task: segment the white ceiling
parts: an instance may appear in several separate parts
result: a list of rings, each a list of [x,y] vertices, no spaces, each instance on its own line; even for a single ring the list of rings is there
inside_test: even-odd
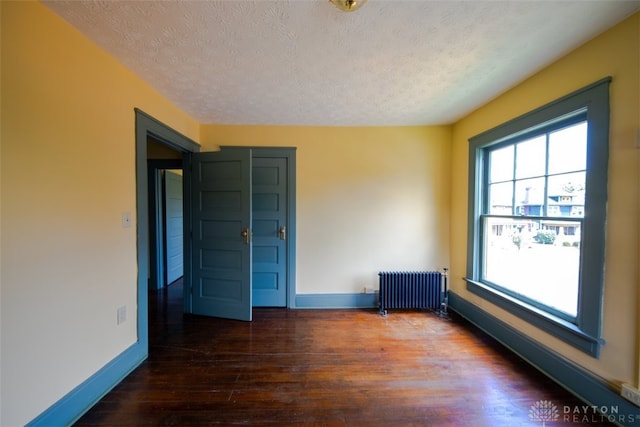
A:
[[[45,1],[46,5],[174,103],[201,123],[237,124],[345,126],[424,125],[452,123],[560,57],[640,9],[640,1],[618,0],[459,1],[401,0],[369,0],[359,11],[341,12],[326,0],[92,1]]]

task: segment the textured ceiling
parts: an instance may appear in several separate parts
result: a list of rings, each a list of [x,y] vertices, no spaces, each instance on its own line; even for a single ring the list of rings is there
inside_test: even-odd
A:
[[[411,125],[447,124],[455,121],[639,9],[640,2],[613,0],[468,1],[370,0],[358,12],[342,13],[326,0],[97,1],[44,1],[47,6],[201,123],[342,126]]]

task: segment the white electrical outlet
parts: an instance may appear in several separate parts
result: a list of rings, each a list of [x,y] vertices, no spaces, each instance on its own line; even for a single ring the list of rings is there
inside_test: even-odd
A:
[[[635,388],[628,384],[622,384],[621,392],[621,396],[635,404],[636,406],[640,406],[640,389]]]
[[[117,325],[119,325],[125,322],[127,317],[127,315],[126,306],[122,306],[117,309]]]

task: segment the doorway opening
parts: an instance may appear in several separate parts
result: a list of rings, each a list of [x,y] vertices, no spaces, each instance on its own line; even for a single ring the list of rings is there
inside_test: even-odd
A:
[[[147,153],[149,224],[149,246],[150,250],[149,267],[149,290],[157,290],[162,289],[184,276],[184,251],[183,166],[182,153],[150,137],[147,141]]]
[[[183,170],[183,160],[192,153],[201,151],[197,143],[136,108],[135,112],[136,134],[135,138],[136,156],[136,179],[137,245],[137,258],[138,270],[137,285],[138,307],[137,315],[138,333],[138,343],[146,356],[149,351],[149,324],[150,320],[149,295],[151,282],[157,290],[159,282],[166,285],[166,276],[158,266],[164,266],[164,258],[157,255],[158,248],[164,245],[155,243],[152,250],[152,241],[158,241],[155,229],[158,225],[157,219],[152,220],[149,212],[153,212],[153,218],[157,218],[157,212],[151,208],[157,203],[151,199],[157,191],[158,181],[159,170]],[[166,319],[167,312],[166,299],[160,298],[154,308],[154,321]],[[150,225],[155,220],[154,227]],[[154,186],[150,192],[150,185]]]
[[[148,315],[149,351],[153,350],[153,344],[162,339],[163,331],[170,330],[170,325],[182,322],[183,306],[184,248],[183,169],[183,153],[148,135],[147,140],[148,211],[149,241]]]
[[[161,202],[162,182],[169,174],[180,175],[184,172],[182,221],[190,217],[186,208],[192,209],[193,190],[191,181],[186,175],[192,174],[192,162],[212,153],[200,153],[200,145],[136,108],[136,184],[137,185],[136,211],[137,212],[138,312],[137,312],[139,346],[147,354],[149,349],[149,290],[166,289],[168,284],[179,281],[180,268],[177,268],[178,274],[169,270],[173,269],[167,261],[174,255],[164,242],[171,238],[166,220],[169,217],[166,202]],[[255,203],[264,207],[272,206],[268,200],[286,199],[286,209],[282,212],[285,223],[279,223],[278,218],[269,216],[265,210],[255,227],[256,262],[261,264],[253,281],[256,283],[256,293],[268,291],[281,282],[274,279],[279,273],[287,278],[282,281],[282,288],[286,291],[280,303],[263,302],[264,306],[281,306],[295,309],[295,148],[242,147],[243,149],[251,149],[254,159],[259,159],[253,172],[260,188],[256,187],[256,197],[261,203]],[[183,298],[184,309],[178,312],[181,320],[183,312],[193,312],[187,304],[195,293],[191,292],[192,238],[183,233],[183,250],[184,253],[182,274],[186,275]],[[261,233],[272,229],[269,233],[287,249],[283,257],[287,262],[278,271],[270,270],[269,259],[280,259],[279,256],[269,258],[270,250],[268,241],[258,244]],[[265,185],[270,177],[284,184],[280,187],[276,185]],[[286,168],[272,164],[272,160],[283,162]],[[287,176],[268,171],[286,170]],[[165,211],[159,211],[157,207],[165,203]],[[192,224],[180,228],[191,230]],[[286,193],[280,193],[279,188],[286,188]],[[155,308],[163,309],[163,302]],[[222,151],[232,151],[230,146]],[[167,314],[161,310],[161,317]]]

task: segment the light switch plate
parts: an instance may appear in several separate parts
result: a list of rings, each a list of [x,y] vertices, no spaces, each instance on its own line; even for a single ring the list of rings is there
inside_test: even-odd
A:
[[[122,226],[123,228],[127,228],[131,227],[131,221],[132,223],[131,217],[131,213],[129,212],[123,212],[122,215]]]

